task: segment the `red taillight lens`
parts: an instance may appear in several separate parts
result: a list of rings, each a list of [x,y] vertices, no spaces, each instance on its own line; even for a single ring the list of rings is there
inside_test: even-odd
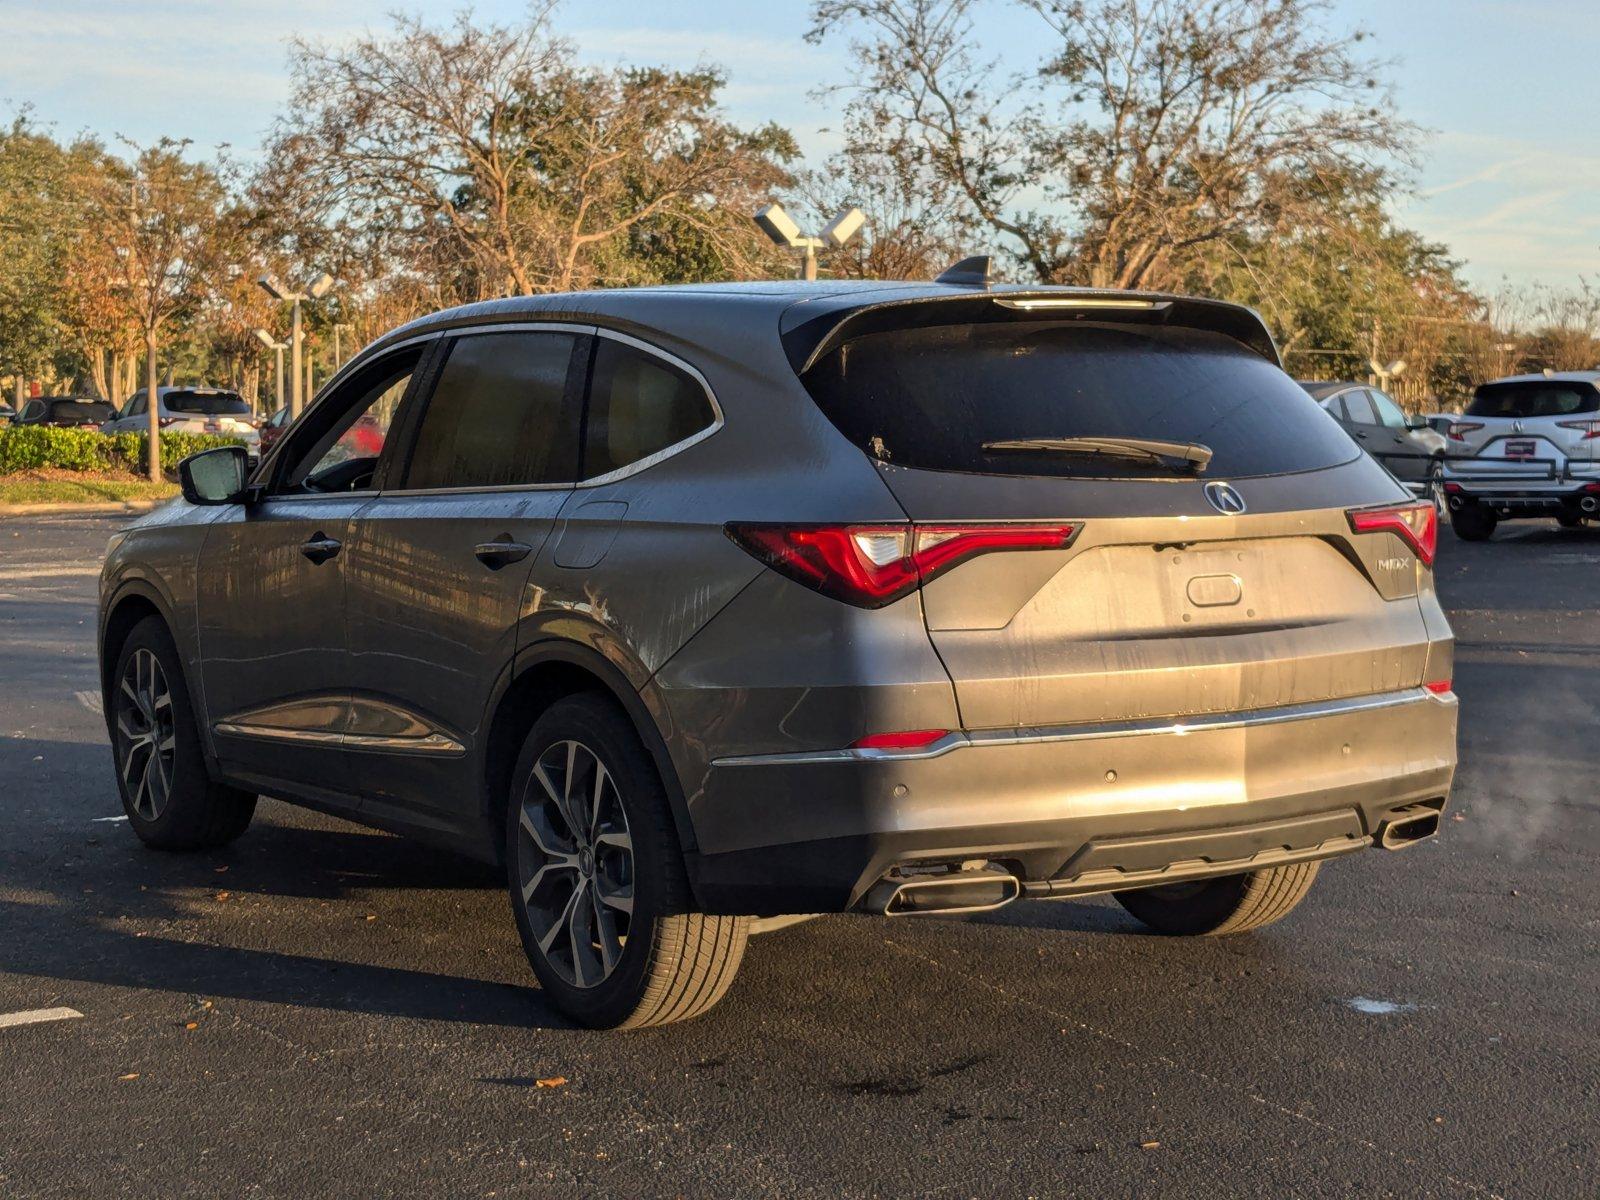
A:
[[[1428,682],[1424,684],[1425,689],[1429,692],[1435,695],[1443,695],[1449,693],[1452,688],[1452,680],[1446,679]]]
[[[1452,422],[1448,428],[1447,435],[1450,440],[1459,441],[1465,441],[1465,435],[1469,432],[1479,430],[1484,427],[1482,423],[1468,422]]]
[[[1357,533],[1390,532],[1397,534],[1410,545],[1424,565],[1431,565],[1435,556],[1437,541],[1437,514],[1433,505],[1424,503],[1372,509],[1351,510],[1347,514],[1352,530]]]
[[[158,419],[158,423],[161,428],[166,428],[178,422],[182,418],[174,417],[163,417]]]
[[[1577,421],[1558,421],[1557,425],[1562,428],[1582,432],[1582,440],[1600,438],[1600,420],[1581,420]]]
[[[959,563],[982,553],[1058,549],[1069,547],[1080,526],[1072,524],[920,525],[848,525],[804,526],[735,524],[726,525],[726,532],[734,542],[778,572],[825,595],[865,609],[885,606]]]
[[[947,735],[950,731],[943,729],[905,731],[873,734],[865,736],[852,743],[853,749],[924,749]]]

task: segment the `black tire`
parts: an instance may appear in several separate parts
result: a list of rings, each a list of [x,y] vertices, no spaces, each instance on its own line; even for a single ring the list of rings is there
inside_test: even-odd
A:
[[[655,767],[627,716],[607,697],[587,693],[555,702],[536,722],[526,738],[513,773],[507,807],[506,852],[508,892],[524,949],[547,997],[561,1012],[592,1028],[637,1028],[686,1020],[706,1012],[722,998],[735,977],[747,944],[749,917],[710,916],[695,911],[668,801]]]
[[[1583,527],[1585,521],[1582,517],[1575,514],[1565,513],[1557,515],[1556,520],[1559,526],[1566,529],[1579,529]]]
[[[1283,919],[1306,897],[1319,871],[1316,861],[1216,878],[1115,893],[1119,903],[1138,920],[1159,933],[1182,936],[1220,936],[1250,931]]]
[[[1492,535],[1498,523],[1497,514],[1479,504],[1468,502],[1458,509],[1452,509],[1450,515],[1451,524],[1456,536],[1462,540],[1471,542],[1488,540]]]
[[[123,806],[133,832],[149,847],[173,852],[222,846],[242,835],[253,817],[257,796],[213,781],[206,767],[194,713],[183,676],[179,654],[163,621],[152,615],[137,623],[121,648],[113,670],[109,700],[114,769]]]

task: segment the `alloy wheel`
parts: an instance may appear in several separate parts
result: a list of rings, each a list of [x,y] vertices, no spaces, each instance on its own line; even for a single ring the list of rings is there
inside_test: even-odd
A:
[[[569,740],[554,743],[537,758],[520,800],[517,863],[521,897],[537,946],[547,962],[563,979],[579,988],[594,987],[611,976],[620,960],[632,924],[635,874],[631,835],[616,783],[596,754],[581,742]]]
[[[175,733],[170,687],[158,659],[149,649],[137,649],[126,664],[117,690],[115,711],[119,745],[119,767],[126,795],[137,816],[154,822],[167,807],[173,784]]]

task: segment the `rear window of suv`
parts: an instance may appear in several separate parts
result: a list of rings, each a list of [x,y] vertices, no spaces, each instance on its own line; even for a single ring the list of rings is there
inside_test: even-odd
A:
[[[251,412],[249,405],[239,396],[232,393],[216,392],[173,391],[162,395],[162,403],[169,412],[213,416],[248,416]]]
[[[1201,443],[1214,452],[1204,477],[1233,478],[1319,469],[1350,461],[1361,453],[1350,438],[1286,373],[1240,343],[1221,334],[1192,329],[1029,321],[938,326],[868,334],[846,343],[808,371],[805,381],[814,399],[841,432],[860,447],[896,465],[954,472],[1087,478],[1153,478],[1177,474],[1170,464],[1042,451],[984,451],[983,443],[1022,439],[1102,437]]]
[[[1479,386],[1464,415],[1480,417],[1519,418],[1555,417],[1600,411],[1600,391],[1590,385],[1536,381],[1488,384]]]

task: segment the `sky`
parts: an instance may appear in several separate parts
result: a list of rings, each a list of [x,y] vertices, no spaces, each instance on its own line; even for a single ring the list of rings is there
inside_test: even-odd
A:
[[[1600,273],[1600,14],[1592,0],[1333,0],[1332,26],[1370,30],[1376,53],[1399,61],[1393,72],[1401,114],[1429,131],[1412,192],[1395,200],[1396,216],[1464,261],[1469,282],[1490,293],[1504,282],[1568,287]],[[286,42],[294,35],[333,42],[385,24],[395,8],[443,21],[464,5],[451,0],[0,0],[0,112],[26,105],[61,138],[85,131],[107,139],[121,135],[143,144],[163,135],[190,137],[203,152],[223,143],[245,158],[255,150],[287,95]],[[773,119],[793,129],[807,153],[819,158],[836,146],[837,99],[816,98],[816,89],[849,81],[845,38],[807,45],[809,0],[566,0],[557,24],[592,62],[686,67],[709,62],[727,70],[726,108],[731,118],[749,124]],[[1021,13],[996,1],[981,27],[985,49],[1013,63],[1030,60],[1029,25]],[[525,0],[479,0],[473,7],[483,19],[514,20],[526,13]]]

